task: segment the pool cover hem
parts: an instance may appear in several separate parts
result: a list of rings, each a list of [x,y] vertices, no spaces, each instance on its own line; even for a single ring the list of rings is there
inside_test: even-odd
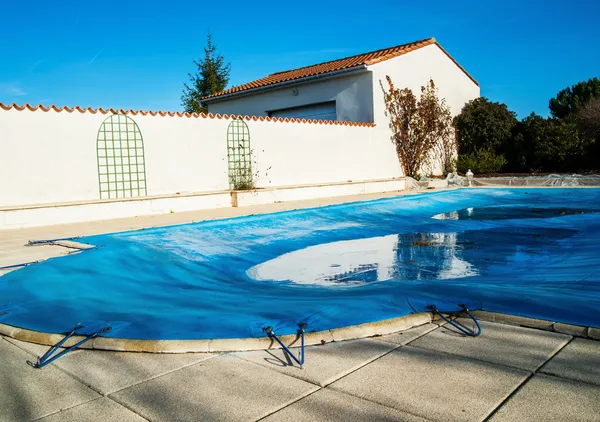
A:
[[[132,352],[161,353],[229,352],[272,349],[281,348],[276,342],[265,336],[260,338],[239,338],[180,340],[146,340],[100,337],[82,345],[80,349]],[[432,314],[423,312],[385,320],[314,332],[307,332],[305,336],[305,345],[320,345],[336,341],[342,341],[390,334],[432,322]],[[48,333],[26,329],[0,323],[0,334],[18,340],[48,346],[54,345],[64,338],[64,334]],[[299,346],[299,338],[295,335],[283,335],[279,337],[286,345]],[[62,346],[70,347],[86,337],[80,336],[73,336]]]

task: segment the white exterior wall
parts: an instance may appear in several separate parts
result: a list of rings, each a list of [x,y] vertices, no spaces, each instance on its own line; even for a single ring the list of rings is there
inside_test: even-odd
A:
[[[208,103],[208,109],[210,113],[263,116],[267,116],[269,111],[331,101],[336,101],[337,121],[368,122],[373,122],[372,97],[373,89],[372,85],[373,79],[369,71],[365,70],[359,73],[316,81],[275,89],[249,95],[232,97],[232,98]],[[299,92],[297,96],[292,93],[295,88]]]
[[[391,143],[391,131],[389,127],[389,119],[385,114],[384,94],[382,86],[387,92],[390,88],[385,77],[389,75],[397,89],[410,88],[415,94],[419,96],[421,87],[426,85],[431,78],[438,89],[439,98],[445,99],[453,116],[460,113],[465,103],[480,96],[480,88],[438,45],[432,44],[409,53],[380,63],[371,67],[374,87],[373,102],[374,121],[377,126],[377,130],[385,130]],[[443,171],[441,160],[433,159],[431,165],[421,170],[426,174],[442,175]]]
[[[387,92],[389,88],[385,75],[389,75],[396,88],[410,88],[415,94],[419,96],[421,86],[425,86],[431,78],[439,90],[439,97],[444,98],[451,109],[453,115],[459,114],[465,103],[480,96],[480,87],[461,70],[437,45],[433,44],[411,52],[371,66],[374,90],[373,97],[374,121],[379,128],[388,127],[389,121],[385,114],[384,94],[381,87],[381,83]]]
[[[96,144],[98,129],[109,114],[73,111],[12,110],[0,110],[0,207],[100,200]],[[351,125],[249,120],[245,122],[249,128],[254,159],[253,168],[258,174],[257,187],[266,187],[393,178],[401,176],[400,169],[393,147],[389,140],[376,137],[376,128]],[[128,114],[138,125],[143,137],[146,168],[147,192],[148,196],[225,190],[229,189],[227,153],[227,128],[232,120],[223,118],[137,115]]]

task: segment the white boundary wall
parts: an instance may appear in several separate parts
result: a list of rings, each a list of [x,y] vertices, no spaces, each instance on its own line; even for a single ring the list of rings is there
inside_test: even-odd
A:
[[[98,131],[101,124],[110,114],[83,112],[4,109],[0,108],[0,208],[96,200],[100,200],[96,143]],[[272,187],[392,178],[401,176],[401,169],[389,135],[381,136],[381,132],[372,126],[256,120],[250,119],[245,121],[249,128],[253,153],[253,169],[257,174],[257,187]],[[227,129],[232,119],[200,116],[185,117],[127,113],[137,123],[143,136],[146,168],[147,196],[167,195],[228,190]]]
[[[301,186],[248,191],[220,191],[209,193],[147,197],[120,200],[81,202],[49,206],[35,206],[5,209],[0,209],[0,229],[17,229],[21,228],[130,217],[184,212],[197,210],[268,204],[279,202],[362,194],[401,191],[406,189],[406,179],[398,179],[345,183]]]

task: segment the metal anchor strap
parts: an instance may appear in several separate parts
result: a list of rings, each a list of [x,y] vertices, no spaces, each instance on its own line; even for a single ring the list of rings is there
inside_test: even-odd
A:
[[[445,321],[465,335],[472,337],[476,337],[480,335],[482,330],[478,321],[470,312],[466,305],[462,304],[458,304],[463,310],[459,312],[444,312],[452,315],[460,315],[460,312],[464,312],[475,323],[476,329],[474,330],[462,324],[457,321],[454,321],[444,316],[442,312],[434,305],[427,306],[433,313],[438,315]]]
[[[308,325],[305,321],[298,324],[298,329],[297,333],[301,338],[301,349],[300,358],[297,358],[294,354],[277,336],[273,330],[272,326],[266,326],[262,329],[267,335],[269,337],[276,340],[286,353],[297,363],[302,367],[304,363],[305,353],[304,334],[306,329]]]
[[[98,331],[88,335],[82,340],[70,347],[56,354],[53,354],[80,329],[85,327],[82,325],[78,325],[65,335],[65,336],[60,342],[50,348],[42,357],[38,357],[37,362],[31,366],[37,368],[41,368],[47,365],[90,340],[95,338],[102,334],[110,331],[112,327],[105,327]]]

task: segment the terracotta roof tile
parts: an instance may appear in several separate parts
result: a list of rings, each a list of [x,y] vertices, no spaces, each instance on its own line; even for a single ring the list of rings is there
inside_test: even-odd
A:
[[[434,37],[410,43],[344,58],[305,67],[274,73],[263,78],[234,87],[225,90],[205,97],[202,99],[211,99],[227,95],[246,91],[257,88],[265,87],[276,84],[300,79],[345,69],[349,69],[360,66],[367,66],[382,62],[399,56],[426,46],[434,44],[438,45],[446,55],[477,84],[477,83],[436,41]]]
[[[76,111],[80,113],[89,113],[94,114],[99,113],[104,115],[113,114],[161,116],[212,119],[242,119],[248,121],[287,122],[294,123],[316,124],[339,125],[361,127],[375,127],[375,123],[352,122],[310,119],[288,118],[276,118],[276,117],[220,114],[204,113],[190,113],[155,111],[133,110],[115,109],[111,108],[107,109],[99,108],[95,109],[91,107],[83,108],[79,106],[75,106],[71,108],[67,106],[58,107],[54,104],[47,107],[40,104],[34,106],[30,104],[24,104],[20,106],[15,103],[7,104],[0,102],[0,110],[10,111],[11,110],[22,111],[26,110],[48,112],[52,111],[72,113]]]

